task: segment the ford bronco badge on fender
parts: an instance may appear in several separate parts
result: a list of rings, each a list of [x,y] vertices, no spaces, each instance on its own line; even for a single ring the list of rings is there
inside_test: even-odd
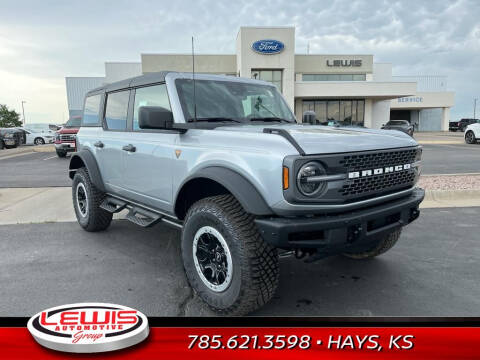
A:
[[[169,72],[149,74],[113,83],[91,91],[86,95],[82,125],[77,137],[77,152],[71,157],[70,172],[74,208],[79,223],[86,231],[101,231],[109,228],[113,213],[128,209],[127,219],[145,228],[162,221],[182,230],[181,249],[185,273],[192,288],[212,309],[221,314],[242,315],[257,309],[272,298],[279,280],[279,252],[287,251],[311,261],[338,254],[357,259],[375,257],[391,249],[398,240],[403,227],[417,218],[424,191],[415,186],[420,175],[421,147],[405,133],[361,128],[333,128],[321,125],[299,124],[276,87],[266,82],[236,77]]]

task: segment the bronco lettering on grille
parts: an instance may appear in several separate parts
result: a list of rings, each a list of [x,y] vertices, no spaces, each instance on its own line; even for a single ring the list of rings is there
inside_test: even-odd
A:
[[[390,173],[402,171],[406,170],[411,169],[412,165],[413,164],[403,164],[405,165],[400,165],[371,169],[364,170],[351,172],[348,173],[348,179],[352,179],[370,176],[375,175],[380,175],[386,173]]]

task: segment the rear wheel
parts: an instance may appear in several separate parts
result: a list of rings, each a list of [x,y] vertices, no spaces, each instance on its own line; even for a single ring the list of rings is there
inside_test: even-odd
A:
[[[34,139],[34,144],[37,145],[44,145],[45,143],[44,139],[39,137]]]
[[[194,204],[189,210],[185,219],[182,237],[182,257],[187,278],[194,291],[217,313],[227,315],[243,315],[255,310],[267,303],[274,294],[279,281],[278,253],[276,249],[264,242],[257,229],[252,216],[246,213],[234,197],[230,195],[220,195],[203,199]]]
[[[88,172],[86,168],[81,168],[77,170],[73,179],[72,188],[72,196],[75,213],[79,224],[86,230],[92,232],[101,231],[107,229],[111,222],[113,214],[99,207],[105,198],[105,194],[95,187],[95,186],[91,181]]]
[[[469,130],[465,135],[465,140],[467,144],[475,144],[476,142],[476,140],[475,135],[473,131]]]
[[[354,253],[344,253],[343,255],[350,258],[357,259],[366,259],[375,257],[384,253],[391,249],[397,242],[401,234],[401,228],[397,230],[388,234],[383,237],[376,243],[374,247],[368,250],[360,252]]]
[[[56,153],[58,157],[62,158],[66,157],[67,152],[62,150],[56,150]]]

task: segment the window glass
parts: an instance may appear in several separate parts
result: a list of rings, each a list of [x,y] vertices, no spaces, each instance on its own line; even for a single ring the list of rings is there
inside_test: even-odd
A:
[[[356,125],[362,125],[363,127],[364,121],[364,108],[365,104],[364,100],[358,100],[357,103],[357,121]]]
[[[304,100],[302,106],[303,112],[310,110],[315,112],[317,121],[317,124],[334,126],[338,125],[343,126],[351,126],[349,125],[363,126],[364,122],[364,100]]]
[[[302,81],[365,81],[366,79],[366,75],[364,74],[302,74]]]
[[[135,94],[135,98],[133,120],[133,130],[140,130],[139,124],[138,117],[140,107],[145,106],[157,106],[162,107],[166,109],[171,110],[171,109],[167,92],[166,85],[162,84],[163,85],[149,86],[150,87],[137,88]]]
[[[98,124],[99,124],[99,111],[100,107],[101,95],[94,95],[86,98],[85,103],[83,118],[83,124],[87,125]]]
[[[105,119],[108,129],[113,130],[125,130],[127,123],[127,116],[129,97],[129,91],[121,91],[119,92],[111,93],[107,95],[107,102],[106,106]]]
[[[339,115],[339,101],[328,101],[328,108],[327,119],[329,123],[332,123],[337,122],[340,120]]]
[[[204,80],[197,80],[195,83],[197,119],[208,118],[228,118],[243,122],[249,121],[253,119],[277,117],[288,121],[295,122],[293,115],[283,99],[275,87],[270,85],[240,83],[239,82]],[[177,79],[175,82],[186,120],[193,121],[194,114],[193,93],[192,81],[187,79]]]
[[[282,92],[282,70],[252,70],[252,78],[265,81],[270,82],[276,86],[279,92]]]

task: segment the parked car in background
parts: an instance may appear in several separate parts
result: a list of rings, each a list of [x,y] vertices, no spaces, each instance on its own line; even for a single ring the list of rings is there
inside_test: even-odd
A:
[[[55,141],[56,152],[59,157],[65,157],[68,152],[74,152],[76,149],[76,135],[80,128],[81,120],[81,116],[76,116],[69,119],[65,126],[56,132]]]
[[[19,129],[25,132],[26,138],[25,144],[30,145],[40,145],[53,143],[54,141],[55,136],[53,132],[38,132],[34,130],[24,128],[26,129]]]
[[[390,130],[398,130],[403,132],[411,136],[413,136],[414,130],[413,124],[412,126],[409,121],[405,120],[390,120],[390,121],[383,125],[381,129]]]
[[[458,130],[459,131],[464,131],[470,124],[474,124],[480,121],[479,119],[467,118],[463,118],[459,121],[454,121],[449,122],[449,130],[455,132]]]
[[[13,132],[8,131],[4,131],[7,129],[0,129],[0,150],[6,148],[16,147],[16,140]]]
[[[2,141],[5,147],[8,148],[12,148],[17,147],[23,144],[24,142],[24,137],[23,132],[17,129],[13,128],[1,128],[0,131],[0,136],[3,140]]]
[[[55,132],[59,129],[57,125],[45,123],[37,123],[31,124],[29,123],[24,126],[33,132],[40,133],[50,133],[54,135]]]
[[[474,144],[480,141],[480,120],[477,120],[477,122],[469,125],[466,127],[464,136],[466,144]]]

